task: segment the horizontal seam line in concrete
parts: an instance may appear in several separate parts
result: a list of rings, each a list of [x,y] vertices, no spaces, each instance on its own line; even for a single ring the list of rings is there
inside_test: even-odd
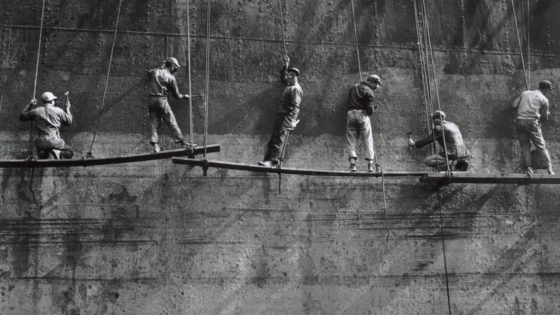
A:
[[[434,48],[433,51],[444,52],[469,53],[477,54],[500,55],[520,55],[520,53],[516,51],[491,51],[469,50]],[[149,32],[133,31],[119,31],[118,34],[128,34],[158,36],[187,37],[187,34],[175,33]],[[211,39],[238,40],[269,42],[279,43],[284,42],[280,39],[266,39],[260,38],[238,37],[214,36],[210,36]],[[55,27],[43,27],[44,30],[49,30],[75,32],[114,33],[114,30],[79,29]],[[303,43],[321,45],[348,46],[354,47],[356,43],[323,42],[310,41],[292,40],[286,40],[287,43]],[[417,47],[403,46],[373,45],[362,45],[359,47],[364,47],[390,49],[397,49],[417,51]],[[3,24],[2,28],[17,28],[38,30],[40,27],[34,26]],[[560,58],[560,55],[550,54],[532,54],[533,57],[549,57]],[[206,35],[190,35],[191,38],[206,38]]]

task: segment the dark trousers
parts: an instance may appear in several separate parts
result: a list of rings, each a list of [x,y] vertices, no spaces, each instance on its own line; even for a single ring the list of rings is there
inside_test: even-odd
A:
[[[291,128],[292,124],[292,120],[289,114],[277,114],[272,134],[267,146],[267,150],[263,161],[270,161],[274,163],[278,162],[281,153],[282,147],[289,129]]]
[[[548,169],[552,168],[550,155],[546,147],[541,128],[540,124],[538,120],[532,120],[516,119],[516,128],[519,142],[521,150],[522,160],[522,167],[532,166],[531,155],[531,142],[537,148],[535,149],[542,151],[547,161]]]
[[[151,127],[151,132],[150,143],[153,145],[158,143],[159,139],[158,134],[158,130],[160,129],[162,120],[166,123],[168,127],[171,131],[175,142],[178,143],[183,141],[181,130],[180,130],[175,117],[172,111],[168,102],[167,98],[163,97],[149,97],[149,101],[148,105]]]
[[[74,156],[74,152],[72,148],[66,144],[65,143],[62,149],[56,148],[50,148],[43,146],[36,146],[37,152],[40,153],[41,151],[48,155],[52,150],[59,150],[60,152],[60,158],[63,159],[70,159]]]

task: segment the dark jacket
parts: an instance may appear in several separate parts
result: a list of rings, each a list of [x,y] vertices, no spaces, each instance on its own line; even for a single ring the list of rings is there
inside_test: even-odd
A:
[[[361,82],[360,84],[356,84],[350,89],[348,99],[347,106],[347,110],[355,110],[353,109],[363,110],[369,115],[373,114],[377,107],[374,103],[374,94],[372,90],[365,82]]]
[[[465,145],[463,141],[462,135],[457,125],[451,122],[443,121],[441,125],[438,125],[434,127],[432,134],[423,139],[416,142],[415,145],[418,149],[436,140],[442,148],[444,148],[443,133],[445,136],[445,146],[447,149],[447,155],[450,160],[455,160],[461,157],[465,157],[469,155],[469,152]],[[446,156],[444,151],[437,153],[442,156]]]

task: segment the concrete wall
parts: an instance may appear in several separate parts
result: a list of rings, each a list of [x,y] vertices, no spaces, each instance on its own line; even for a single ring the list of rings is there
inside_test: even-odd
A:
[[[1,170],[0,233],[0,314],[450,314],[558,314],[560,307],[558,287],[560,248],[557,243],[560,196],[555,185],[455,185],[438,188],[410,178],[365,179],[283,175],[281,185],[277,175],[212,169],[205,178],[201,170],[173,164],[167,160],[104,167]],[[144,74],[170,54],[187,64],[187,0],[123,0],[106,96],[102,104],[119,1],[48,0],[44,18],[36,97],[47,89],[60,96],[69,89],[76,124],[61,131],[80,158],[88,151],[99,119],[93,154],[99,157],[150,152]],[[450,121],[457,122],[473,155],[472,170],[478,173],[514,172],[520,159],[509,104],[526,88],[512,6],[509,1],[435,0],[427,3],[440,102]],[[210,77],[208,143],[219,143],[223,151],[208,158],[253,164],[262,158],[283,87],[277,78],[283,52],[282,32],[277,1],[229,0],[211,2]],[[351,1],[282,0],[288,54],[302,73],[303,100],[300,125],[290,138],[286,162],[290,167],[346,170],[344,103],[349,87],[359,79]],[[376,148],[384,170],[427,170],[420,162],[430,149],[409,151],[406,144],[408,130],[416,139],[428,134],[413,1],[354,0],[362,73],[379,73],[385,85],[375,93],[380,109],[373,118]],[[23,158],[29,147],[29,124],[17,121],[18,114],[33,96],[41,18],[41,2],[4,0],[0,6],[0,127],[1,159]],[[560,83],[558,30],[560,3],[538,0],[515,7],[525,58],[532,89],[544,77]],[[193,94],[205,94],[206,1],[190,0]],[[559,121],[555,119],[542,126],[555,166],[560,158]],[[202,144],[204,103],[194,99],[194,141]],[[185,102],[171,101],[183,133],[189,138],[188,108]],[[181,91],[188,91],[186,66],[177,75]],[[174,147],[165,126],[163,146]],[[553,105],[559,100],[557,90],[549,97]]]

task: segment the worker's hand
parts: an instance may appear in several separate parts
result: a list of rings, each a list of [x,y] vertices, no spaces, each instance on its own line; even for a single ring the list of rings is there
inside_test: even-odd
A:
[[[37,100],[34,98],[32,99],[31,100],[29,105],[30,107],[33,106],[37,104]]]
[[[289,64],[290,60],[289,56],[287,55],[285,55],[284,58],[285,63],[288,64]]]
[[[190,99],[190,96],[187,94],[183,94],[185,95],[182,95],[181,99],[185,99],[186,100]]]
[[[292,124],[290,130],[292,130],[296,127],[299,122],[299,120],[292,120]]]
[[[410,138],[408,141],[408,145],[411,146],[415,146],[415,141]]]

